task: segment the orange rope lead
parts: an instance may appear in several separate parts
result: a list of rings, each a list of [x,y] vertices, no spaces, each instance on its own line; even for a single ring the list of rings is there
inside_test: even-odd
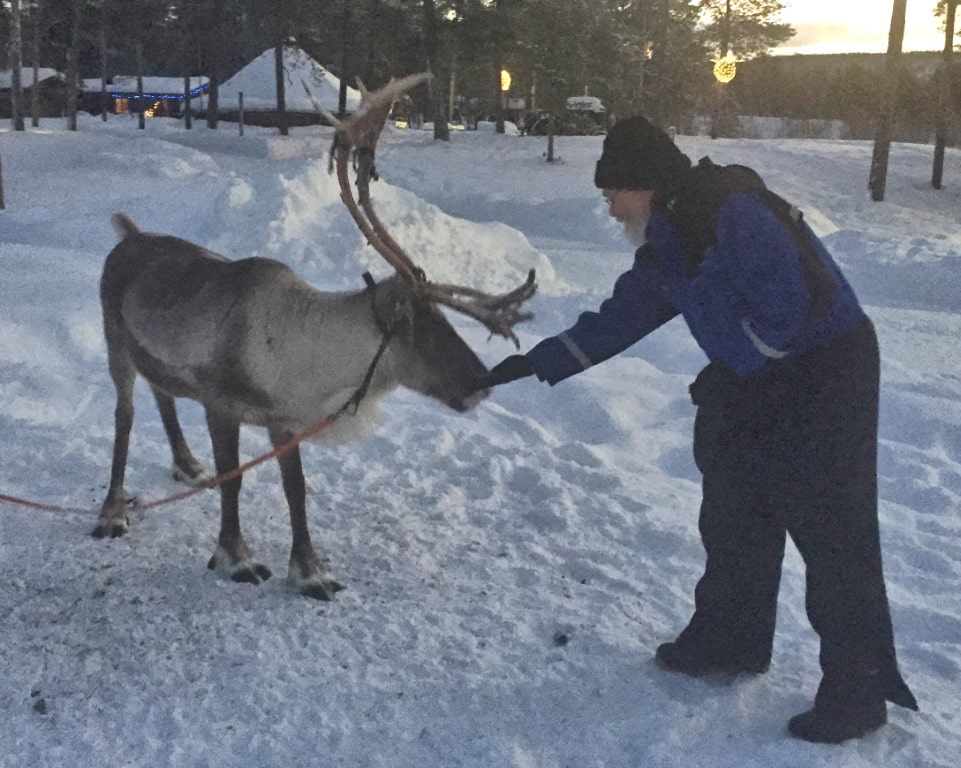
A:
[[[301,431],[285,443],[206,482],[199,486],[158,499],[144,503],[134,503],[134,509],[150,509],[185,499],[206,490],[220,486],[238,477],[250,469],[272,458],[281,456],[289,452],[304,440],[317,434],[328,428],[345,409],[341,409]],[[42,511],[83,514],[88,514],[92,510],[75,507],[68,507],[38,502],[11,495],[0,493],[0,501]]]
[[[7,502],[13,504],[38,510],[56,512],[63,512],[83,514],[89,513],[90,509],[85,509],[61,506],[37,502],[6,494],[0,493],[0,501]]]
[[[304,440],[321,432],[330,426],[341,412],[339,411],[329,415],[297,434],[285,443],[206,482],[196,487],[145,503],[134,503],[134,509],[148,509],[188,498],[199,493],[222,485],[240,476],[250,469],[272,458],[281,456],[287,453]]]

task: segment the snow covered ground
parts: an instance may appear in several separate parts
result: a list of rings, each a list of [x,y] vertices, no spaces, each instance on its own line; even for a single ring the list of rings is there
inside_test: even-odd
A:
[[[540,768],[957,766],[961,729],[961,152],[949,150],[944,191],[930,189],[931,147],[895,145],[885,203],[872,203],[865,191],[872,147],[862,142],[677,139],[690,156],[753,164],[775,189],[799,204],[840,260],[878,327],[883,363],[880,476],[883,547],[902,670],[921,703],[918,715],[891,706],[889,725],[866,739],[833,748],[800,743],[786,736],[786,719],[809,706],[819,679],[816,639],[803,612],[803,565],[792,546],[786,560],[773,665],[768,675],[727,685],[670,676],[652,665],[653,649],[685,626],[703,561],[696,526],[700,482],[690,452],[693,411],[685,391],[704,359],[678,319],[618,358],[552,389],[531,379],[501,388],[471,413],[460,416],[408,391],[389,396],[377,433],[361,443],[304,447],[312,531],[346,590],[326,604],[290,592],[284,582],[290,533],[276,464],[262,464],[246,477],[240,510],[248,542],[277,575],[261,587],[224,582],[206,569],[220,519],[216,492],[134,514],[130,534],[104,542],[89,537],[109,476],[114,400],[101,332],[97,285],[103,258],[115,242],[109,214],[125,210],[145,229],[177,234],[236,258],[259,254],[284,260],[321,288],[360,288],[363,269],[387,274],[344,212],[327,166],[328,129],[297,129],[286,139],[256,128],[186,131],[176,121],[152,120],[139,132],[135,120],[87,118],[70,134],[56,120],[23,134],[0,122],[0,150],[7,208],[0,216],[0,492],[87,511],[47,512],[0,503],[0,767],[269,766]],[[428,133],[387,130],[380,148],[374,199],[390,229],[432,277],[502,290],[537,269],[536,319],[518,330],[525,349],[599,303],[632,256],[591,181],[601,137],[560,138],[557,164],[544,162],[545,139],[478,131],[435,144]],[[163,429],[146,386],[140,385],[126,488],[145,502],[175,491]],[[490,366],[514,349],[464,317],[451,320]],[[180,412],[193,450],[210,465],[210,448],[200,407],[183,401]],[[244,429],[241,452],[246,459],[269,447],[263,430]]]

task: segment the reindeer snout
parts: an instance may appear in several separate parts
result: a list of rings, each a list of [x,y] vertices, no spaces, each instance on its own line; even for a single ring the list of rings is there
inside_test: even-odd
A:
[[[452,398],[448,401],[448,405],[455,410],[459,412],[465,412],[471,410],[490,394],[492,390],[488,383],[488,372],[486,367],[481,366],[476,374],[471,376],[471,382],[466,389],[464,394],[458,397]]]
[[[467,412],[475,407],[490,394],[491,389],[485,386],[483,386],[463,398],[449,402],[450,407],[459,412]]]

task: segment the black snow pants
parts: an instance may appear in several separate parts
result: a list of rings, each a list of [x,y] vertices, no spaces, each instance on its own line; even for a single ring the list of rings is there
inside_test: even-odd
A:
[[[879,380],[879,350],[873,325],[868,320],[825,347],[766,364],[759,372],[742,380],[722,365],[711,363],[690,387],[697,409],[694,443],[695,460],[704,477],[699,527],[707,558],[705,571],[695,590],[695,613],[685,633],[690,641],[710,643],[716,654],[760,662],[770,661],[775,626],[777,597],[787,532],[806,562],[806,613],[820,640],[823,693],[857,691],[916,709],[916,704],[898,669],[881,557],[877,503],[877,455]]]

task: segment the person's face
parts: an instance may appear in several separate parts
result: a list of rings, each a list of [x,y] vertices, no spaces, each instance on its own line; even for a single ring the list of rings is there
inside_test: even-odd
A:
[[[646,224],[650,218],[655,191],[651,190],[611,189],[603,189],[602,194],[609,204],[609,215],[616,220],[625,224]]]

